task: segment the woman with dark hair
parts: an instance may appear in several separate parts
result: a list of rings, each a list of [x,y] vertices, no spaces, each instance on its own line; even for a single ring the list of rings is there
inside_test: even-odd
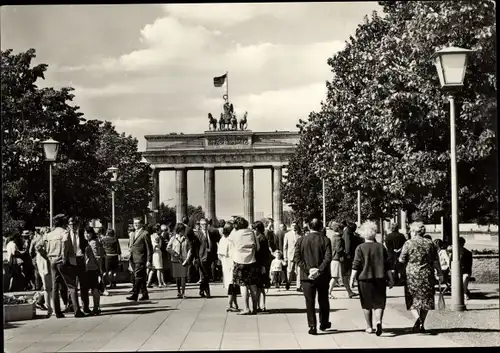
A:
[[[9,240],[6,246],[6,250],[8,258],[9,266],[9,274],[10,278],[8,291],[14,291],[19,288],[21,290],[26,290],[28,282],[24,275],[22,268],[23,262],[24,251],[22,251],[22,244],[19,229],[10,235]]]
[[[121,254],[121,250],[119,242],[113,229],[108,229],[105,236],[101,240],[105,253],[105,266],[103,278],[107,276],[107,282],[111,285],[108,287],[112,289],[116,288],[116,279],[119,268]]]
[[[258,301],[258,292],[257,285],[259,282],[261,274],[261,270],[256,261],[256,253],[259,249],[259,244],[253,231],[248,228],[249,224],[247,220],[242,217],[236,217],[234,220],[234,231],[230,234],[229,239],[234,245],[232,256],[232,260],[234,261],[233,278],[234,283],[240,285],[241,289],[242,298],[245,304],[245,310],[239,315],[253,315],[257,313]],[[249,304],[249,292],[252,299],[252,311],[250,311]]]
[[[158,287],[162,288],[166,287],[164,280],[163,264],[162,247],[161,225],[157,224],[154,228],[154,232],[150,233],[151,241],[153,248],[152,263],[152,267],[149,273],[147,286],[152,288],[152,280],[155,273],[157,274],[158,283]]]
[[[268,240],[266,236],[264,235],[265,229],[263,222],[259,221],[255,221],[252,227],[255,233],[258,245],[258,250],[255,256],[256,262],[260,268],[260,278],[257,284],[258,292],[258,304],[257,311],[263,312],[267,312],[266,305],[266,290],[270,288],[270,267],[272,260],[272,255],[270,249]]]
[[[93,301],[93,309],[90,315],[99,315],[101,311],[100,308],[100,294],[101,296],[102,283],[99,279],[102,275],[101,270],[102,266],[101,261],[105,256],[105,252],[99,241],[96,233],[92,227],[89,226],[85,228],[84,233],[85,238],[88,242],[85,252],[86,278],[88,288],[92,291]]]
[[[172,270],[176,283],[178,292],[177,297],[180,298],[186,298],[185,293],[185,289],[188,272],[188,266],[192,259],[191,243],[186,236],[186,225],[182,223],[178,223],[175,228],[174,233],[176,234],[171,237],[167,246],[167,250],[171,256]]]

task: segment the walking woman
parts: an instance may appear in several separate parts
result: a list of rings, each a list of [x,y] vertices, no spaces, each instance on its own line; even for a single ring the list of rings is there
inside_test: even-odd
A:
[[[411,310],[413,315],[416,320],[413,328],[413,332],[425,332],[424,324],[429,310],[434,310],[435,306],[435,275],[434,270],[437,271],[439,280],[443,282],[443,276],[436,248],[432,241],[425,238],[425,225],[421,222],[415,222],[410,225],[410,232],[411,238],[405,242],[398,261],[406,265],[406,273],[405,298],[407,310]]]
[[[331,279],[329,285],[329,295],[330,299],[336,299],[333,295],[333,288],[339,284],[339,280],[343,277],[343,264],[345,253],[345,245],[344,240],[342,234],[342,228],[340,224],[332,220],[326,230],[326,234],[329,239],[331,243],[332,249],[332,261],[330,265],[331,271]]]
[[[233,230],[233,227],[231,223],[225,223],[222,230],[222,236],[218,244],[217,251],[218,257],[221,261],[223,276],[223,283],[224,287],[227,291],[228,299],[228,306],[226,309],[227,312],[239,312],[239,309],[237,301],[237,295],[241,294],[240,287],[236,284],[233,283],[233,262],[232,258],[233,244],[228,238]]]
[[[240,285],[242,297],[245,305],[245,310],[239,315],[254,315],[257,313],[258,301],[258,292],[257,285],[260,279],[261,269],[256,262],[255,255],[258,250],[259,245],[253,231],[248,228],[249,224],[247,220],[242,217],[235,217],[234,222],[234,230],[229,236],[229,240],[235,245],[232,254],[232,260],[234,261],[233,278],[234,283]],[[249,293],[252,300],[252,311],[249,307]]]
[[[258,304],[257,311],[262,312],[267,312],[266,305],[266,292],[270,287],[270,269],[272,260],[272,256],[268,240],[266,236],[264,235],[265,229],[264,223],[260,221],[256,221],[252,227],[255,233],[256,238],[258,243],[258,250],[256,253],[256,261],[260,269],[260,279],[257,285],[258,289]]]
[[[360,227],[359,232],[361,236],[365,239],[365,242],[356,248],[352,266],[352,271],[350,279],[351,287],[356,279],[358,283],[360,300],[367,325],[366,333],[373,333],[373,313],[375,314],[376,330],[376,335],[380,336],[382,332],[382,319],[386,303],[386,295],[387,279],[389,279],[390,286],[392,289],[393,281],[390,262],[387,251],[383,245],[375,241],[377,229],[377,224],[371,221],[367,221]]]
[[[44,303],[47,309],[47,317],[51,316],[53,312],[52,305],[52,276],[50,262],[47,256],[47,254],[43,246],[44,244],[44,239],[50,228],[46,227],[40,231],[39,235],[33,240],[36,253],[35,259],[37,268],[42,282],[44,299]]]
[[[84,234],[85,238],[88,242],[85,252],[86,278],[88,286],[92,293],[93,299],[93,309],[90,315],[95,316],[99,315],[101,313],[100,306],[100,298],[101,294],[100,292],[101,286],[99,281],[100,277],[102,280],[101,273],[102,265],[101,261],[105,256],[105,252],[101,244],[98,239],[98,236],[92,227],[89,226],[85,228]]]
[[[109,229],[106,234],[101,240],[105,253],[105,275],[103,278],[107,277],[107,281],[110,285],[109,286],[110,290],[116,288],[116,280],[117,274],[119,270],[119,266],[121,258],[121,250],[119,242],[113,229]]]
[[[162,243],[163,239],[161,235],[161,227],[158,223],[154,228],[155,232],[151,234],[151,242],[153,246],[152,264],[152,268],[149,273],[148,283],[148,287],[152,287],[152,280],[155,273],[157,274],[158,283],[158,287],[162,288],[166,287],[164,279],[163,264]]]
[[[170,255],[172,267],[172,274],[175,279],[178,293],[177,298],[186,298],[185,294],[185,290],[188,273],[188,265],[192,262],[191,242],[187,238],[185,234],[186,232],[186,226],[182,223],[178,223],[175,228],[174,233],[176,234],[171,237],[167,246],[167,250]]]

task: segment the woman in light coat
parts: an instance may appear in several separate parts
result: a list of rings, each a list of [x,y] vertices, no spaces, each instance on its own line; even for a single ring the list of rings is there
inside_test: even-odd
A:
[[[47,226],[41,230],[39,234],[35,235],[33,241],[36,252],[35,260],[38,271],[42,281],[43,289],[44,301],[47,308],[47,317],[51,316],[53,312],[52,305],[52,278],[50,262],[45,253],[44,248],[45,234],[49,232],[49,228]]]
[[[241,294],[239,285],[233,283],[233,275],[234,263],[231,256],[234,244],[228,238],[233,229],[232,223],[226,223],[222,230],[222,236],[218,244],[217,253],[222,265],[223,279],[223,286],[227,289],[228,299],[228,306],[226,309],[227,312],[238,312],[239,310],[237,299],[237,295]]]
[[[170,239],[166,251],[171,255],[172,274],[176,282],[178,292],[177,297],[180,298],[186,298],[185,291],[186,282],[188,275],[188,266],[192,260],[191,244],[185,235],[186,231],[186,226],[182,223],[178,223],[175,228],[174,232],[175,234]]]

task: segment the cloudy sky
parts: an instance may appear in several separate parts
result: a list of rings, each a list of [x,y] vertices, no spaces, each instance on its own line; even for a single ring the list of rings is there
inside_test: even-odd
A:
[[[138,137],[140,151],[145,149],[144,135],[175,132],[199,133],[207,130],[207,112],[217,117],[221,111],[223,89],[213,87],[213,77],[229,72],[229,94],[238,115],[248,110],[249,129],[255,131],[294,130],[299,118],[306,118],[310,111],[317,110],[326,93],[325,81],[331,78],[326,59],[341,49],[363,18],[379,8],[376,2],[338,2],[334,3],[220,4],[122,5],[1,6],[1,48],[21,51],[35,47],[38,61],[49,64],[44,85],[59,87],[70,86],[75,88],[76,103],[87,118],[113,121],[117,130]],[[217,215],[224,218],[243,211],[242,192],[242,170],[216,172],[216,199]],[[269,215],[271,211],[270,171],[258,170],[255,174],[255,211]],[[188,172],[189,203],[203,205],[203,171]],[[162,172],[160,178],[160,199],[170,204],[175,192],[173,172]]]

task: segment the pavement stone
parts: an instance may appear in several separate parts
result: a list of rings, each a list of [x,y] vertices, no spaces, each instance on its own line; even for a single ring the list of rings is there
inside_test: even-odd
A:
[[[253,316],[242,316],[224,311],[227,301],[221,284],[212,284],[213,299],[198,298],[196,286],[189,286],[187,299],[177,299],[175,288],[151,289],[149,301],[137,303],[125,301],[127,285],[120,285],[118,289],[110,291],[113,295],[101,298],[102,316],[77,319],[68,316],[64,319],[51,318],[12,323],[4,331],[5,352],[83,352],[194,350],[232,350],[370,348],[439,347],[455,347],[460,345],[441,335],[409,334],[408,330],[413,324],[412,320],[395,309],[391,305],[404,303],[403,289],[399,286],[388,291],[388,304],[383,318],[384,332],[381,337],[366,333],[364,318],[358,299],[349,299],[343,288],[336,288],[334,292],[336,299],[330,299],[332,329],[314,336],[308,335],[304,298],[300,292],[270,289],[266,305],[269,312]],[[242,303],[239,297],[240,308]]]

